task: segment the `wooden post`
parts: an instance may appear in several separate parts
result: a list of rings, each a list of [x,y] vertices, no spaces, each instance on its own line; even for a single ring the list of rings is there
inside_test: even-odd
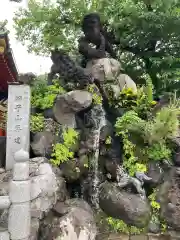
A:
[[[14,157],[15,152],[16,152],[21,149],[22,149],[27,152],[29,152],[30,139],[30,86],[28,85],[9,85],[8,90],[8,110],[7,129],[7,133],[6,154],[6,170],[11,170],[13,167],[15,162]]]

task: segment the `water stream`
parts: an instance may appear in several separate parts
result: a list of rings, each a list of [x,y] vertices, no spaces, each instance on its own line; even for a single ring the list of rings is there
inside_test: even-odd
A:
[[[98,167],[99,161],[99,151],[100,135],[102,127],[106,125],[105,111],[104,110],[102,106],[100,106],[100,114],[95,116],[97,117],[96,118],[98,123],[96,127],[97,127],[96,129],[92,130],[93,142],[93,148],[94,150],[91,156],[91,164],[92,170],[91,168],[92,174],[92,184],[91,201],[95,208],[98,208],[99,204],[99,171]],[[97,115],[99,113],[98,111]]]

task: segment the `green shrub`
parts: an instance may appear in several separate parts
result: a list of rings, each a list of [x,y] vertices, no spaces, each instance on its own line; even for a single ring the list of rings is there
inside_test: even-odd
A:
[[[58,166],[62,163],[68,161],[68,160],[73,158],[74,157],[74,153],[72,150],[74,143],[75,145],[79,138],[79,133],[74,130],[75,129],[70,128],[68,129],[63,131],[63,143],[58,143],[53,146],[53,152],[51,156],[52,156],[51,163],[57,166]]]
[[[44,129],[44,120],[45,120],[43,115],[41,114],[35,114],[37,115],[32,115],[30,121],[30,131],[34,133],[37,132],[42,132]]]
[[[56,98],[57,95],[65,93],[65,90],[59,85],[59,81],[57,80],[53,80],[53,85],[49,85],[48,87],[46,81],[39,82],[39,80],[33,88],[32,86],[31,102],[32,106],[42,109],[42,110],[47,109],[52,107]]]
[[[117,119],[115,126],[116,134],[122,137],[123,141],[124,150],[124,154],[123,165],[128,171],[130,175],[133,175],[137,170],[141,166],[141,170],[144,172],[146,168],[145,166],[149,160],[156,161],[160,161],[166,159],[170,159],[172,151],[168,146],[167,142],[178,134],[179,124],[178,115],[179,117],[180,110],[179,106],[176,101],[163,108],[153,116],[148,119],[141,118],[141,113],[139,112],[139,108],[136,107],[132,110],[128,111],[121,117]],[[145,98],[148,102],[152,102],[152,93],[153,92],[149,91],[149,96]],[[143,164],[139,165],[138,164]]]

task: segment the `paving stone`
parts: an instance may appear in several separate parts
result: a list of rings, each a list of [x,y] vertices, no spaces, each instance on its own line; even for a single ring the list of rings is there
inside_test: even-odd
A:
[[[130,240],[148,240],[148,236],[146,235],[132,235],[131,237],[130,235]]]

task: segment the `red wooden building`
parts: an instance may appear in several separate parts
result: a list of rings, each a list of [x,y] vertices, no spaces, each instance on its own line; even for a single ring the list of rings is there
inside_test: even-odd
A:
[[[4,136],[5,135],[6,123],[7,104],[8,92],[8,83],[17,82],[18,80],[18,73],[17,69],[13,55],[10,45],[8,35],[7,33],[3,33],[1,34],[0,35],[0,136]]]

